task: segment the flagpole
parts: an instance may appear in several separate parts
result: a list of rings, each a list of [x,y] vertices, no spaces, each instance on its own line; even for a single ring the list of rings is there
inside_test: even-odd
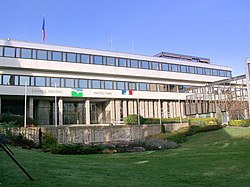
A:
[[[24,93],[25,99],[24,103],[25,101],[24,106],[24,128],[26,128],[27,124],[27,81],[25,81],[25,88]]]
[[[55,116],[55,127],[57,127],[57,97],[55,93],[55,110],[54,108]],[[56,82],[55,84],[55,90],[56,88]]]
[[[138,125],[140,125],[140,110],[139,97],[139,91],[138,86],[139,88],[139,82],[137,82],[137,105],[138,119]]]

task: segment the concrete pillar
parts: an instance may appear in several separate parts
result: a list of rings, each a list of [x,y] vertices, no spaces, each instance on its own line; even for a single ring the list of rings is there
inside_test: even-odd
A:
[[[145,116],[143,117],[148,118],[149,116],[149,108],[148,101],[144,101],[144,114]]]
[[[154,101],[154,111],[153,109],[154,113],[154,118],[158,118],[158,102],[156,101]]]
[[[59,116],[58,114],[59,120],[58,118],[59,126],[61,126],[63,125],[63,99],[61,98],[59,98],[58,103],[58,112]]]
[[[28,116],[33,119],[35,117],[33,116],[34,110],[34,106],[33,108],[34,104],[33,105],[34,101],[33,103],[33,97],[29,97],[29,110],[28,114],[30,114]]]
[[[162,105],[164,106],[162,106],[163,110],[163,118],[168,118],[168,102],[167,101],[163,101]]]
[[[140,105],[139,103],[140,107],[140,115],[144,117],[145,117],[144,110],[144,101],[140,100]]]
[[[2,104],[1,100],[1,96],[0,99],[0,114],[2,113],[1,106],[2,106],[1,102]]]
[[[179,102],[175,102],[176,110],[176,117],[179,117],[180,115],[180,103]]]
[[[132,113],[137,114],[137,100],[134,100],[134,112]]]
[[[133,100],[129,100],[128,103],[128,112],[129,116],[131,113],[132,115],[134,111],[133,108],[134,103]]]
[[[185,114],[184,113],[184,102],[179,103],[181,104],[180,108],[181,106],[181,115],[183,118]]]
[[[170,116],[168,117],[173,118],[174,116],[174,111],[173,106],[173,102],[169,102],[169,104]]]
[[[162,105],[160,100],[158,100],[158,118],[161,118],[162,116]]]
[[[149,101],[148,103],[149,117],[150,118],[154,118],[154,111],[153,107],[154,107],[153,101]]]
[[[213,116],[213,113],[210,113],[210,118],[213,118],[214,114]]]
[[[113,100],[111,100],[109,104],[110,111],[111,117],[111,123],[115,121],[115,101]]]
[[[116,100],[115,103],[116,119],[115,117],[116,121],[121,121],[121,117],[120,119],[121,113],[121,100]]]
[[[86,119],[85,122],[86,120],[86,125],[90,125],[90,99],[86,99],[85,104],[85,111],[86,109],[85,113]]]
[[[128,112],[127,108],[128,110],[127,104],[127,100],[123,100],[123,118],[126,117],[127,117]]]

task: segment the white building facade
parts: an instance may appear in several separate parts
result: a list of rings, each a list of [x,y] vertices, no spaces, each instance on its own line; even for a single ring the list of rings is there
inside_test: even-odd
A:
[[[9,112],[20,115],[24,115],[24,108],[25,92],[27,97],[27,110],[28,116],[35,119],[41,125],[49,125],[84,124],[104,124],[117,123],[123,120],[123,118],[130,114],[139,114],[146,118],[165,118],[185,116],[185,107],[184,107],[186,96],[192,86],[202,86],[208,83],[224,79],[231,76],[231,67],[222,66],[210,64],[209,59],[168,53],[161,53],[155,56],[148,56],[107,51],[61,46],[51,45],[9,40],[0,40],[0,112],[3,113]]]

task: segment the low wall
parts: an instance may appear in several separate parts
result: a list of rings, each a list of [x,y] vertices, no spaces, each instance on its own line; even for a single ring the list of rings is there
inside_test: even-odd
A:
[[[42,133],[48,132],[52,132],[57,139],[58,139],[58,143],[66,144],[77,143],[83,143],[87,144],[96,143],[102,143],[124,141],[129,141],[141,139],[145,139],[149,135],[160,133],[162,127],[158,124],[156,125],[136,125],[132,126],[128,125],[110,126],[69,126],[49,127],[39,127],[19,128],[11,128],[10,130],[14,133],[19,134],[19,133],[23,135],[27,138],[33,140],[38,143],[39,139],[39,128],[41,128]],[[181,124],[165,124],[166,130],[171,131],[181,128],[189,126],[186,122]]]

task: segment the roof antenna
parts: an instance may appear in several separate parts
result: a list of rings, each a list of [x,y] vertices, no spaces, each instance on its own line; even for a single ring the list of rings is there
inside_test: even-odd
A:
[[[113,43],[112,34],[111,32],[109,44],[110,46],[110,51],[114,50],[113,49]]]

